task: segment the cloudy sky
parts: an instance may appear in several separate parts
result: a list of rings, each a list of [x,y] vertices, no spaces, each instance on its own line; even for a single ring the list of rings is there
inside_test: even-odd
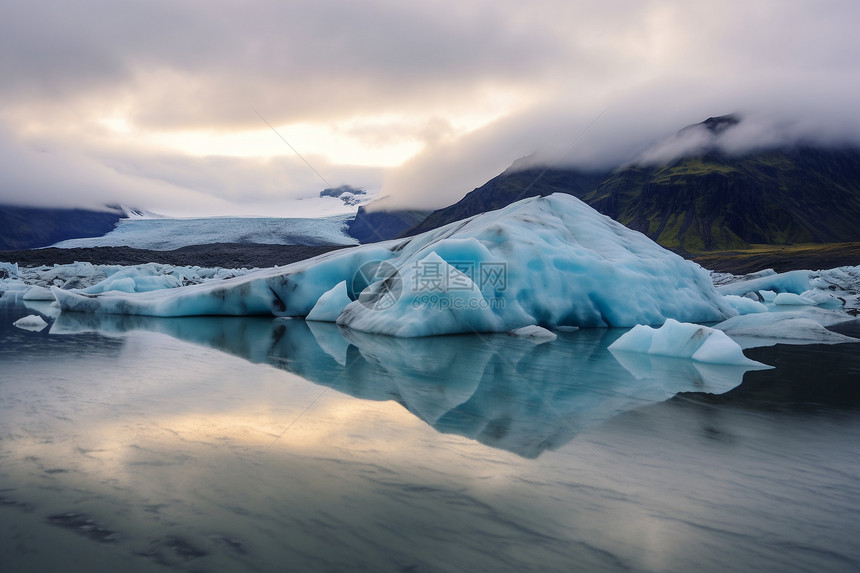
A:
[[[750,146],[806,136],[832,142],[860,141],[860,46],[855,29],[860,21],[860,4],[854,0],[529,0],[344,0],[220,1],[3,0],[0,4],[0,203],[77,206],[123,203],[173,215],[251,214],[287,216],[304,214],[301,200],[316,196],[324,187],[348,184],[391,195],[393,205],[428,208],[448,205],[528,153],[560,164],[613,165],[668,147],[664,140],[685,125],[730,112],[740,112],[750,119],[735,138]]]

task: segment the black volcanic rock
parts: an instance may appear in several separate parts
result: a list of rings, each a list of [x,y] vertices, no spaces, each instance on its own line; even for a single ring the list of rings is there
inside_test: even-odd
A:
[[[68,239],[101,236],[111,231],[119,220],[125,216],[124,211],[117,209],[99,211],[80,209],[57,209],[0,205],[0,250],[25,249],[43,247]]]

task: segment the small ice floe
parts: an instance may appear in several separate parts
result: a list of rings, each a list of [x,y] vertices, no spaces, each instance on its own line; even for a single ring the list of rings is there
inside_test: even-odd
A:
[[[798,345],[811,344],[832,344],[858,342],[858,340],[832,331],[825,328],[845,321],[848,317],[840,311],[803,305],[791,307],[787,310],[762,314],[736,316],[716,325],[715,328],[725,332],[743,348],[788,344]]]
[[[13,326],[22,329],[37,332],[41,331],[47,326],[47,322],[38,315],[28,315],[14,322],[13,321]]]
[[[668,357],[687,358],[704,363],[768,367],[743,355],[742,348],[722,331],[696,324],[682,323],[669,318],[662,326],[656,329],[646,325],[637,325],[609,346],[610,351],[622,351],[644,353]]]
[[[806,306],[815,306],[816,302],[812,298],[793,293],[783,292],[777,294],[772,302],[777,305]]]
[[[509,332],[510,335],[531,339],[536,342],[548,342],[557,339],[557,335],[545,328],[535,325],[531,325],[515,329]]]
[[[32,287],[21,297],[26,301],[55,301],[55,298],[50,289],[37,285]]]
[[[756,300],[741,296],[735,295],[725,295],[725,299],[740,315],[769,312],[767,306]]]

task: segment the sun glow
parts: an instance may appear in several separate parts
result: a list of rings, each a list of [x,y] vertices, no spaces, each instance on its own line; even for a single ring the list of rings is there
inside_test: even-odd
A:
[[[126,118],[119,116],[99,118],[98,123],[104,134],[115,142],[125,140],[128,144],[200,157],[215,156],[265,159],[298,153],[307,158],[316,158],[331,164],[378,167],[398,167],[418,154],[429,144],[454,139],[485,126],[505,115],[506,110],[492,109],[488,111],[464,113],[451,117],[436,115],[414,118],[394,114],[356,117],[327,122],[300,122],[268,125],[261,119],[259,128],[238,130],[214,129],[193,129],[162,131],[150,131],[135,125]]]

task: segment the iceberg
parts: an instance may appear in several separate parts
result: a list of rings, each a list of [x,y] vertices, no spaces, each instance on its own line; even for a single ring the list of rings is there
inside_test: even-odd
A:
[[[22,329],[37,332],[42,331],[48,324],[43,318],[37,315],[28,315],[13,322],[13,326]]]
[[[608,347],[610,351],[622,351],[651,354],[665,357],[686,358],[705,363],[767,368],[767,366],[743,356],[742,348],[722,331],[697,324],[682,323],[669,318],[660,328],[652,328],[646,325],[638,325],[623,335]]]
[[[23,295],[22,299],[26,301],[55,301],[55,298],[51,290],[40,286],[32,286]]]
[[[713,287],[708,272],[596,211],[570,195],[559,194],[522,200],[497,211],[484,213],[411,238],[349,248],[282,267],[260,270],[227,280],[142,292],[83,293],[53,288],[61,310],[169,317],[203,315],[264,315],[306,317],[320,304],[313,317],[337,321],[338,325],[365,332],[410,337],[467,332],[508,332],[526,326],[628,327],[638,324],[662,324],[669,318],[690,322],[717,322],[738,314]],[[349,303],[339,290],[331,291],[345,281]],[[374,274],[361,272],[368,265],[375,265]]]
[[[557,339],[557,334],[539,326],[533,325],[519,328],[509,332],[510,335],[522,337],[540,343],[552,341]]]
[[[760,302],[752,299],[736,295],[725,295],[726,302],[732,306],[740,315],[758,313],[768,312],[768,307]]]
[[[808,297],[802,296],[803,295],[787,292],[777,293],[772,302],[776,305],[805,306],[816,306],[816,301]]]
[[[820,308],[813,306],[794,306],[788,311],[773,311],[768,313],[737,316],[718,324],[714,328],[723,331],[744,348],[775,345],[779,343],[796,345],[817,344],[858,343],[860,340],[831,331],[826,328],[849,320],[851,317],[840,311]]]
[[[811,285],[812,272],[807,270],[798,270],[775,274],[759,273],[755,275],[764,275],[746,280],[742,280],[718,286],[717,290],[724,295],[737,295],[741,296],[751,292],[755,293],[761,291],[772,291],[776,293],[787,293],[800,294],[810,289]]]
[[[19,274],[19,269],[17,263],[0,262],[0,280],[7,279],[13,279],[18,278]]]

